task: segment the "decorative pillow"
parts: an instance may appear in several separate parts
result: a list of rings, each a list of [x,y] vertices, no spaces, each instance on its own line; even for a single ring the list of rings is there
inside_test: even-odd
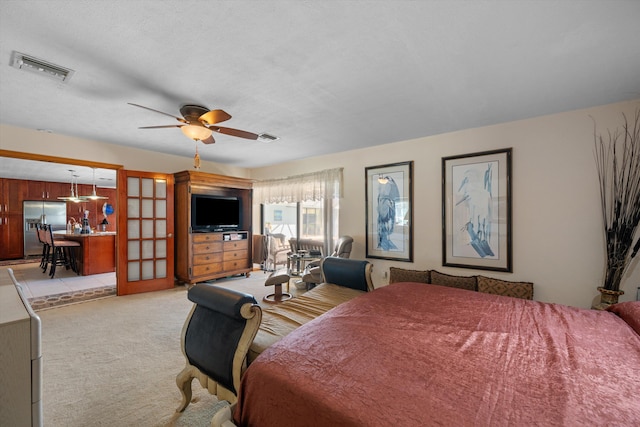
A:
[[[476,276],[458,276],[441,273],[435,270],[430,270],[431,284],[439,285],[444,286],[475,291],[477,290],[477,283]]]
[[[413,270],[406,269],[394,267],[390,267],[389,284],[397,282],[411,282],[426,283],[430,283],[430,278],[429,271]]]
[[[481,276],[477,276],[478,284],[478,291],[480,292],[525,299],[533,300],[533,283],[527,282],[512,282]]]
[[[612,306],[607,307],[607,311],[613,312],[617,315],[628,324],[629,324],[636,333],[640,334],[640,301],[629,301],[610,305]]]

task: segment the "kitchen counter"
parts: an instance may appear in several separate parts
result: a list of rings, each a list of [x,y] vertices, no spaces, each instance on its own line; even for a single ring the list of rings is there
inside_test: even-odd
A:
[[[65,229],[58,232],[54,232],[56,237],[62,238],[79,242],[81,247],[77,257],[78,268],[81,275],[87,275],[98,274],[116,271],[116,232],[97,232],[89,234],[67,233]]]
[[[62,237],[67,238],[68,236],[81,237],[103,236],[108,235],[114,235],[114,236],[118,233],[111,231],[99,232],[97,231],[90,234],[70,233],[65,230],[59,230],[57,231],[53,231],[54,236],[57,237]]]

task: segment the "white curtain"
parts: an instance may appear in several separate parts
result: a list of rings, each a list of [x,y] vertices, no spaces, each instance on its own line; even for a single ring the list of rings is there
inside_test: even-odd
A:
[[[323,201],[324,227],[324,253],[329,256],[333,249],[333,242],[338,238],[338,218],[339,200],[343,194],[343,168],[338,168],[283,178],[258,181],[254,182],[253,189],[253,201],[263,204],[284,203],[295,203],[309,201]]]
[[[336,198],[338,199],[342,197],[343,186],[342,182],[343,168],[336,168],[327,170],[282,178],[259,181],[254,182],[253,189],[253,197],[254,201],[262,204],[279,203],[294,203],[308,201],[330,200]]]

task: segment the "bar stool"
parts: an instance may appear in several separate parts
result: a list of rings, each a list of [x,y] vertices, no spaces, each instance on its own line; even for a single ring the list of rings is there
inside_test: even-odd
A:
[[[47,230],[46,237],[46,242],[51,248],[51,266],[49,276],[54,279],[56,268],[59,265],[64,266],[67,270],[70,268],[79,275],[79,271],[77,265],[76,250],[81,246],[79,242],[63,239],[54,239],[51,227],[51,225],[45,225]]]
[[[48,264],[50,261],[50,245],[45,241],[47,240],[46,235],[47,231],[45,225],[45,224],[38,223],[36,226],[36,231],[39,242],[43,245],[41,262],[39,266],[43,269],[43,273],[47,271]]]

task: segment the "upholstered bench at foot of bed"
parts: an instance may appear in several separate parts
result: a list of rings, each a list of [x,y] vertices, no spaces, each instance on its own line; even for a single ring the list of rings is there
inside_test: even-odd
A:
[[[202,283],[194,286],[188,292],[188,297],[194,304],[184,324],[181,336],[182,351],[186,359],[186,367],[176,376],[176,383],[182,394],[182,402],[176,412],[181,412],[189,405],[192,395],[191,384],[193,379],[197,378],[202,386],[220,399],[235,403],[242,373],[246,367],[246,355],[261,322],[261,310],[253,296],[228,289]]]

